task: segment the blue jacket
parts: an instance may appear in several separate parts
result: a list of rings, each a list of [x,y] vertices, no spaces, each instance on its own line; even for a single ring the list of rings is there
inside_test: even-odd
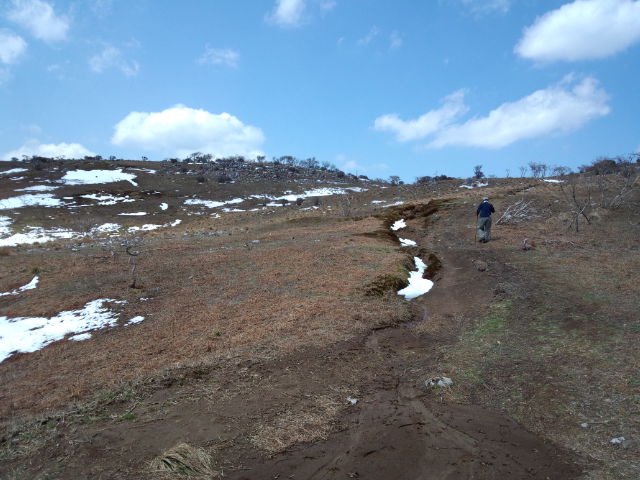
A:
[[[477,206],[477,215],[480,217],[490,217],[493,212],[494,214],[495,210],[493,206],[490,202],[489,202],[485,200]]]

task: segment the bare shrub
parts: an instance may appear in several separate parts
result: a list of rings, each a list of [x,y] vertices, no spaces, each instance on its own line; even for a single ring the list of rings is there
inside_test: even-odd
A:
[[[503,214],[496,222],[496,224],[501,224],[516,223],[525,221],[535,216],[532,204],[534,202],[530,200],[521,199],[506,208]]]
[[[634,174],[628,170],[624,170],[620,172],[620,177],[616,177],[612,178],[600,175],[596,176],[596,183],[600,199],[600,206],[607,208],[614,208],[622,205],[638,185],[639,176]],[[622,176],[622,181],[619,180]]]
[[[569,226],[570,229],[575,223],[575,231],[579,233],[579,222],[581,215],[590,225],[590,220],[587,213],[590,208],[592,203],[591,196],[591,187],[590,182],[581,176],[575,176],[570,179],[567,188],[564,184],[560,184],[561,190],[572,215],[572,220]]]
[[[354,199],[353,195],[349,195],[347,194],[342,196],[340,203],[341,212],[344,217],[348,217],[351,215],[352,211],[352,204]]]

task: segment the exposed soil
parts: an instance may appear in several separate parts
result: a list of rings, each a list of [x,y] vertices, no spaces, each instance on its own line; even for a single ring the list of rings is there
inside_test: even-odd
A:
[[[378,211],[368,196],[348,206],[359,215],[337,214],[339,199],[321,212],[279,210],[267,218],[248,213],[216,220],[194,219],[174,233],[147,236],[145,246],[159,254],[141,265],[143,290],[129,294],[128,313],[152,316],[135,328],[98,333],[90,342],[57,342],[39,352],[14,356],[0,366],[0,378],[13,388],[0,394],[1,422],[0,479],[164,479],[175,478],[286,479],[598,479],[629,478],[640,461],[637,448],[613,449],[608,440],[619,433],[637,439],[638,357],[634,347],[640,328],[637,322],[637,258],[628,255],[638,249],[638,218],[621,212],[606,225],[594,223],[587,237],[568,236],[549,185],[541,185],[538,224],[494,227],[493,241],[483,246],[473,240],[475,192],[440,192],[440,201],[430,202],[437,192],[420,188],[386,190],[388,202],[401,195],[409,206]],[[1,313],[12,316],[26,309],[44,314],[57,311],[66,291],[78,306],[98,291],[117,298],[126,276],[117,260],[100,258],[98,246],[86,245],[66,264],[64,250],[9,252],[4,272],[21,272],[19,258],[43,267],[53,281],[28,296],[6,300]],[[181,442],[202,450],[211,461],[211,471],[158,472],[150,462]],[[413,255],[428,259],[436,286],[426,295],[409,302],[398,298],[393,278],[403,280]],[[500,213],[528,183],[514,180],[511,185],[486,189]],[[418,247],[400,248],[386,227],[397,216],[408,220],[400,236],[416,240]],[[608,274],[595,293],[589,286],[594,258]],[[430,388],[424,382],[435,375],[453,378],[453,388]],[[539,246],[530,251],[520,250],[525,235]],[[138,296],[150,295],[154,300],[135,303]],[[614,245],[609,229],[618,232]],[[611,370],[620,377],[603,378]],[[606,355],[614,349],[622,358]]]

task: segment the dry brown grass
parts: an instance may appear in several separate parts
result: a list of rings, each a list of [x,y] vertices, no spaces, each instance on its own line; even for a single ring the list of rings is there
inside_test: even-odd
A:
[[[346,395],[335,393],[334,394],[320,395],[304,406],[300,406],[288,408],[269,423],[260,425],[251,437],[251,442],[256,446],[272,455],[279,453],[296,444],[312,442],[322,439],[326,439],[328,435],[334,428],[336,419],[341,411],[347,406]]]
[[[152,472],[161,473],[176,474],[193,478],[211,479],[216,478],[222,478],[222,473],[216,470],[211,455],[201,448],[195,447],[185,443],[181,443],[161,453],[161,455],[150,462],[150,468]]]
[[[37,289],[21,295],[4,308],[7,316],[54,315],[63,310],[75,309],[96,298],[115,298],[129,301],[122,308],[122,319],[144,314],[146,320],[139,325],[97,332],[92,339],[82,342],[59,341],[33,354],[17,355],[0,364],[0,378],[13,386],[0,393],[0,412],[4,418],[59,407],[93,397],[98,393],[143,376],[151,376],[169,366],[198,362],[212,362],[242,352],[273,357],[307,346],[324,345],[346,340],[365,329],[406,319],[409,315],[406,304],[398,297],[364,298],[364,286],[379,274],[396,271],[404,256],[400,253],[391,251],[378,239],[355,235],[380,228],[379,220],[339,221],[307,226],[277,218],[265,226],[263,219],[250,220],[227,236],[207,236],[207,229],[190,227],[194,236],[174,238],[148,237],[143,246],[138,265],[140,290],[129,288],[129,268],[126,254],[120,249],[114,253],[91,247],[70,255],[67,251],[25,254],[2,266],[3,270],[12,272],[37,267],[41,272],[41,282]],[[247,239],[261,240],[247,248]]]
[[[540,208],[537,216],[523,224],[494,227],[495,240],[487,248],[477,249],[478,258],[487,258],[490,265],[509,264],[507,269],[496,268],[494,278],[499,294],[486,309],[473,318],[458,319],[464,330],[456,347],[443,349],[441,369],[459,380],[448,394],[457,401],[487,404],[505,411],[534,432],[580,454],[597,465],[587,476],[591,479],[635,478],[640,465],[636,450],[626,450],[608,443],[614,437],[638,438],[640,419],[637,402],[640,391],[638,344],[640,328],[637,316],[640,294],[637,278],[640,265],[637,218],[634,205],[608,210],[600,209],[590,225],[582,225],[579,234],[572,230],[557,185],[541,185],[525,193]],[[497,196],[492,200],[500,212],[519,195]],[[519,248],[524,237],[537,241],[536,249],[524,252]],[[461,225],[457,223],[449,228],[460,231]]]

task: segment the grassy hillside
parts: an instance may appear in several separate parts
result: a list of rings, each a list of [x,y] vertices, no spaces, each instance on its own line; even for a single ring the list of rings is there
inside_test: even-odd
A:
[[[233,172],[216,169],[136,162],[65,162],[44,167],[6,164],[24,170],[0,176],[0,203],[24,195],[51,195],[25,200],[23,206],[1,209],[0,293],[0,316],[9,325],[25,317],[51,319],[102,298],[115,319],[110,327],[92,329],[90,338],[74,342],[72,332],[31,353],[12,352],[0,365],[1,478],[221,478],[415,478],[428,470],[433,478],[636,478],[639,469],[640,323],[638,317],[640,224],[637,176],[572,174],[553,182],[529,178],[489,179],[486,186],[469,189],[459,179],[395,186],[366,179],[267,167],[233,180]],[[434,289],[410,302],[397,294],[414,268],[414,256],[424,260]],[[485,245],[474,241],[476,203],[487,194],[496,208],[492,241]],[[95,184],[61,183],[69,171],[99,169],[129,173],[134,179]],[[433,389],[423,383],[436,375],[453,379],[453,386]],[[8,245],[14,235],[37,235],[41,242]],[[388,227],[401,218],[408,226],[394,232]],[[399,237],[416,241],[416,247],[401,247]],[[38,276],[37,288],[18,290]]]

